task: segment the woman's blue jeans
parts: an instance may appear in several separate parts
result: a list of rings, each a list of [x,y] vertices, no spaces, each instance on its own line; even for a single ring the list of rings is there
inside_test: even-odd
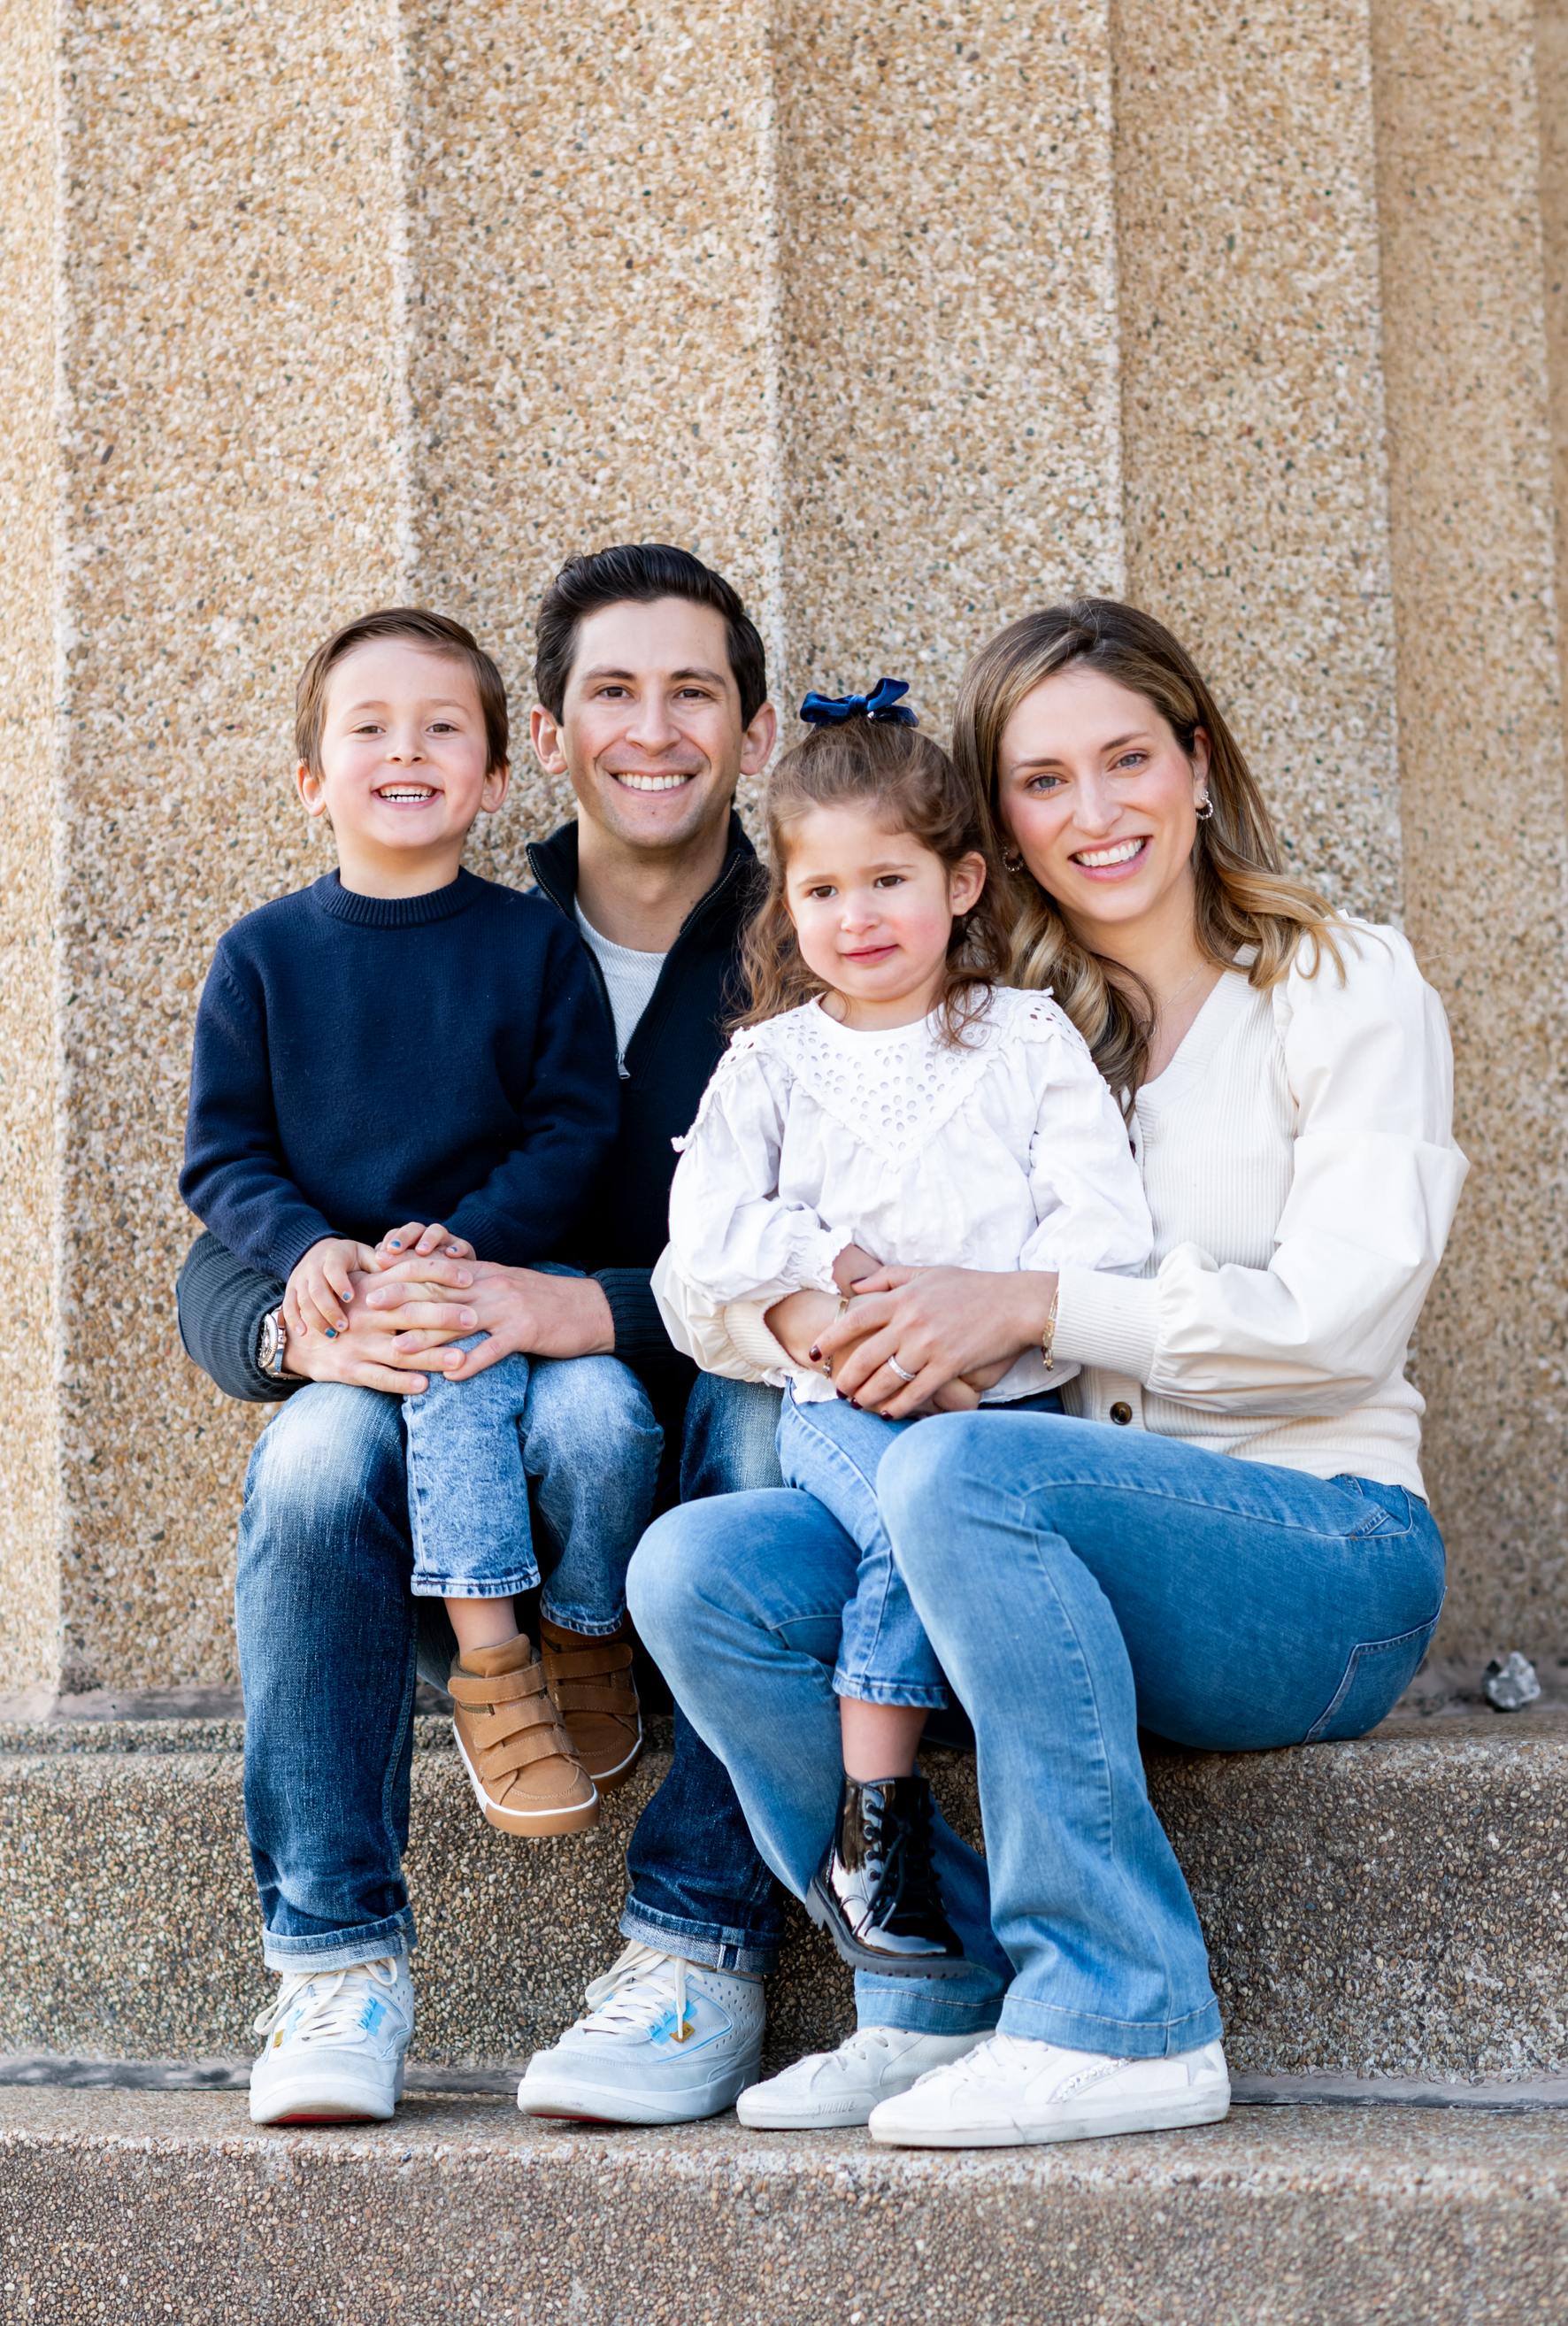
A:
[[[1190,1747],[1248,1751],[1361,1735],[1387,1714],[1417,1669],[1442,1608],[1443,1547],[1425,1504],[1404,1491],[1348,1477],[1328,1481],[1211,1454],[1144,1432],[1043,1416],[940,1416],[895,1439],[878,1470],[879,1500],[896,1561],[950,1685],[974,1723],[988,1856],[983,1862],[939,1823],[936,1846],[943,1897],[972,1968],[956,1979],[858,1978],[860,2022],[922,2028],[1001,2027],[1070,2047],[1139,2057],[1181,2052],[1220,2034],[1202,1937],[1182,1874],[1149,1803],[1137,1743],[1138,1725]],[[791,1492],[691,1505],[658,1520],[633,1558],[627,1596],[639,1629],[698,1732],[728,1769],[763,1856],[801,1896],[830,1835],[841,1771],[832,1672],[858,1551],[848,1535],[810,1496]]]
[[[779,1463],[784,1484],[812,1495],[851,1535],[860,1554],[854,1593],[846,1606],[833,1687],[837,1695],[865,1703],[944,1709],[950,1701],[941,1669],[896,1568],[877,1497],[878,1466],[895,1437],[921,1423],[891,1420],[840,1398],[800,1404],[786,1391],[781,1406],[777,1440]],[[1062,1413],[1061,1395],[1053,1390],[1017,1400],[1007,1410]]]

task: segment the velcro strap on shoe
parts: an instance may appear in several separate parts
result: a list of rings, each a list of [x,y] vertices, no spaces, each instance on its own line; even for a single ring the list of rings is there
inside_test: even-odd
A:
[[[484,1712],[472,1716],[468,1724],[476,1745],[483,1751],[510,1736],[544,1728],[560,1735],[560,1718],[555,1706],[547,1695],[492,1712]]]
[[[582,1681],[570,1681],[557,1684],[554,1693],[561,1713],[599,1711],[630,1717],[635,1716],[638,1708],[636,1697],[631,1689],[597,1686]]]
[[[519,1733],[479,1752],[478,1758],[481,1773],[488,1782],[538,1762],[555,1758],[572,1759],[569,1740],[559,1727],[532,1729]]]
[[[561,1651],[547,1647],[543,1651],[544,1665],[552,1688],[559,1682],[589,1679],[615,1671],[628,1670],[633,1661],[633,1650],[629,1643],[608,1639],[603,1645]]]
[[[456,1701],[468,1708],[478,1709],[496,1705],[516,1703],[544,1695],[546,1685],[543,1667],[537,1663],[515,1671],[487,1678],[454,1670],[448,1675],[447,1689]]]

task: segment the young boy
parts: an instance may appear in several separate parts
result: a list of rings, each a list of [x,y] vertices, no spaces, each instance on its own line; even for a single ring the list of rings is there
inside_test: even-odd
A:
[[[614,1040],[579,936],[547,902],[476,878],[459,867],[469,826],[501,805],[508,780],[506,702],[499,670],[460,624],[425,611],[394,609],[350,623],[314,651],[297,689],[297,786],[307,814],[330,821],[339,870],[242,918],[219,942],[199,1008],[181,1196],[208,1228],[248,1265],[286,1279],[279,1338],[342,1331],[366,1274],[433,1251],[506,1265],[543,1262],[562,1246],[616,1140],[620,1103]],[[651,1510],[661,1442],[635,1376],[610,1356],[473,1363],[478,1335],[428,1358],[429,1388],[403,1399],[415,1595],[443,1596],[459,1645],[450,1678],[457,1741],[487,1820],[512,1834],[563,1834],[597,1821],[599,1792],[629,1776],[642,1746],[629,1641],[605,1679],[603,1640],[624,1630],[626,1568]],[[513,1596],[540,1581],[530,1531],[528,1477],[562,1549],[544,1590],[542,1662],[517,1624]],[[596,1686],[574,1685],[571,1655],[595,1641]]]

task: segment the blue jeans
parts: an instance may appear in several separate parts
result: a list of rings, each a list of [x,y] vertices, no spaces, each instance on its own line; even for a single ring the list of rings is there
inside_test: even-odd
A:
[[[568,1630],[600,1636],[615,1633],[624,1617],[626,1568],[652,1512],[663,1438],[641,1382],[610,1354],[552,1360],[510,1355],[467,1381],[450,1382],[432,1372],[426,1391],[403,1400],[415,1596],[509,1597],[540,1584],[530,1513],[530,1484],[559,1556],[544,1591],[543,1613]],[[474,1347],[486,1336],[475,1334],[457,1346]]]
[[[877,1474],[881,1506],[895,1559],[949,1683],[974,1722],[988,1856],[984,1863],[941,1828],[937,1858],[944,1899],[973,1968],[957,1980],[858,1980],[860,2019],[914,2028],[1000,2024],[1010,2033],[1133,2057],[1179,2053],[1220,2034],[1202,1933],[1183,1879],[1146,1796],[1137,1726],[1199,1749],[1257,1749],[1361,1735],[1387,1714],[1417,1668],[1442,1607],[1443,1548],[1425,1504],[1406,1492],[1347,1476],[1329,1481],[1211,1454],[1140,1431],[1016,1415],[939,1416],[893,1442]],[[819,1504],[793,1494],[693,1505],[657,1521],[632,1561],[627,1596],[640,1630],[696,1726],[729,1771],[764,1856],[800,1895],[830,1834],[842,1764],[830,1679],[857,1548]]]
[[[264,1958],[274,1970],[335,1969],[412,1947],[415,1934],[401,1867],[407,1844],[414,1686],[420,1675],[443,1686],[456,1645],[441,1600],[414,1596],[402,1400],[393,1394],[328,1383],[296,1391],[261,1434],[249,1465],[239,1537],[235,1611],[246,1710],[245,1782],[247,1830],[264,1922]],[[630,1910],[675,1936],[688,1911],[695,1958],[769,1968],[779,1940],[771,1876],[760,1864],[725,1772],[685,1724],[677,1720],[675,1767],[638,1825],[634,1849],[643,1861]],[[753,1486],[777,1475],[773,1449],[778,1404],[774,1392],[701,1378],[685,1406],[682,1470],[695,1492],[723,1492],[730,1479]],[[679,1379],[668,1366],[650,1404],[677,1433],[683,1424]]]
[[[802,1404],[785,1395],[778,1426],[778,1461],[785,1484],[811,1493],[854,1539],[860,1555],[853,1596],[843,1611],[843,1627],[833,1685],[836,1694],[861,1702],[943,1708],[950,1701],[941,1669],[895,1566],[878,1506],[876,1484],[878,1467],[894,1437],[919,1423],[890,1420],[840,1398]],[[1062,1412],[1060,1393],[1049,1390],[985,1411],[989,1415],[1003,1411]]]

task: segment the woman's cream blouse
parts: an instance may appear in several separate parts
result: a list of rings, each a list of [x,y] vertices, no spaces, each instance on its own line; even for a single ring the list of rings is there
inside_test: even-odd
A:
[[[1285,981],[1266,992],[1250,987],[1242,963],[1221,978],[1166,1070],[1137,1094],[1133,1130],[1155,1237],[1140,1278],[1066,1263],[1061,1270],[1055,1355],[1083,1369],[1063,1394],[1088,1419],[1151,1430],[1220,1453],[1328,1477],[1347,1472],[1423,1493],[1418,1443],[1424,1400],[1406,1374],[1409,1340],[1443,1250],[1468,1167],[1452,1135],[1452,1053],[1444,1011],[1400,933],[1354,920],[1337,926],[1344,978],[1326,956],[1313,975],[1310,943]],[[757,1380],[784,1359],[756,1307],[729,1307],[701,1363]]]

